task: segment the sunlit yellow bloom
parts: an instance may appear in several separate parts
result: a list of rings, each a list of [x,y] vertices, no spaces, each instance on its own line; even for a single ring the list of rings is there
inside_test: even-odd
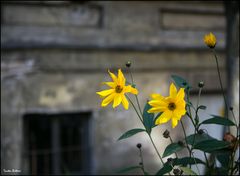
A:
[[[106,106],[113,101],[113,109],[121,103],[125,109],[128,109],[129,105],[129,103],[125,95],[125,93],[127,93],[138,94],[138,90],[134,88],[130,85],[125,85],[126,80],[121,70],[122,69],[118,69],[118,77],[116,77],[116,75],[109,71],[108,71],[113,81],[114,82],[103,82],[110,87],[110,89],[98,92],[95,92],[102,98],[107,97],[102,101],[101,106],[104,107]]]
[[[210,33],[204,36],[204,41],[207,46],[211,48],[214,48],[216,44],[216,38],[214,34],[210,32]]]
[[[174,84],[172,83],[169,90],[169,94],[171,94],[167,97],[164,97],[158,94],[153,94],[151,95],[152,99],[149,103],[152,107],[153,108],[149,109],[148,113],[155,113],[162,112],[162,113],[155,122],[156,125],[168,122],[171,118],[172,122],[172,127],[175,128],[182,116],[185,115],[186,112],[185,107],[186,104],[184,99],[185,93],[183,88],[179,88],[181,89],[177,92],[177,90]]]

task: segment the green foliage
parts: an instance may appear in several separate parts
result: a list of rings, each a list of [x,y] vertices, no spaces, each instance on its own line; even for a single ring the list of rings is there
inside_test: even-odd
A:
[[[148,104],[148,101],[145,105],[143,113],[143,123],[146,129],[147,133],[148,133],[150,134],[152,129],[155,125],[154,117],[154,113],[150,113],[146,112],[152,107]]]
[[[231,153],[232,152],[227,149],[223,150],[220,150],[214,153],[214,154],[219,162],[221,163],[222,167],[226,168],[228,167],[231,154]]]
[[[187,167],[178,167],[187,175],[198,175],[196,173],[189,168]]]
[[[189,135],[186,139],[187,143],[193,146],[196,145],[196,144],[206,140],[213,139],[214,139],[214,138],[205,133],[201,134],[195,134]]]
[[[167,163],[164,163],[163,167],[155,174],[158,175],[163,175],[169,172],[171,172],[172,168],[173,167],[169,164],[171,163],[165,162]]]
[[[128,138],[140,132],[146,131],[144,129],[136,128],[138,129],[133,129],[126,132],[120,137],[119,138],[118,140],[120,140]]]
[[[172,143],[168,145],[165,150],[163,154],[163,158],[164,157],[168,156],[174,153],[183,149],[185,147],[182,145],[177,144],[179,143]]]
[[[120,174],[121,173],[125,173],[133,170],[140,169],[141,169],[141,166],[131,166],[126,168],[125,168],[118,171],[116,173]]]
[[[216,150],[223,149],[229,146],[230,144],[229,142],[216,140],[217,139],[209,139],[211,140],[206,140],[198,143],[193,147],[196,149],[202,150],[202,151],[211,153],[212,152]]]
[[[173,75],[171,76],[175,83],[179,88],[183,88],[187,89],[191,88],[191,87],[187,81],[181,77],[176,75]]]
[[[201,160],[200,159],[191,157],[192,158],[188,157],[183,157],[185,158],[178,158],[174,159],[174,165],[180,165],[184,166],[198,164],[204,164],[206,163]]]
[[[229,126],[234,126],[235,124],[230,120],[226,118],[214,115],[213,116],[212,114],[213,118],[208,119],[200,123],[203,124],[215,124]]]

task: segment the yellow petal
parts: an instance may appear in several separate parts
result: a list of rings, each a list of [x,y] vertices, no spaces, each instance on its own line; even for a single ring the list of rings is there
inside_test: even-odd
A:
[[[155,94],[151,94],[151,98],[154,99],[160,99],[160,100],[165,98],[159,94],[153,93]]]
[[[171,98],[175,98],[177,95],[177,90],[174,84],[172,82],[170,86],[169,94]]]
[[[165,101],[159,100],[152,100],[148,102],[149,104],[150,105],[154,107],[164,107],[164,108],[168,106],[168,105]]]
[[[99,91],[101,92],[96,92],[97,94],[101,96],[101,98],[102,98],[109,95],[110,94],[114,92],[114,89],[107,89],[109,90]]]
[[[172,128],[175,128],[176,127],[178,123],[178,119],[176,118],[172,118]]]
[[[172,116],[172,112],[167,110],[168,111],[164,111],[156,121],[155,124],[158,124],[156,125],[168,122],[171,118]]]
[[[103,82],[103,84],[105,84],[112,88],[115,88],[116,87],[116,83],[114,82]]]
[[[129,103],[127,99],[124,94],[120,95],[122,96],[122,101],[123,107],[127,110],[129,106]]]
[[[108,71],[114,83],[115,82],[116,84],[117,80],[117,77],[115,76],[116,75],[111,72],[110,71],[109,69]]]
[[[104,107],[108,105],[108,104],[112,102],[116,94],[114,93],[111,94],[103,100],[101,106]]]
[[[183,115],[185,115],[186,111],[185,109],[177,109],[175,110],[174,110],[173,114],[173,118],[177,118],[175,119],[180,120]]]
[[[121,70],[122,69],[118,69],[118,84],[122,86],[126,85],[125,84],[125,78]]]
[[[176,99],[177,97],[177,101],[180,100],[184,99],[185,93],[183,88],[180,88],[180,89],[177,94]]]
[[[120,104],[122,100],[121,94],[116,93],[114,98],[113,107],[114,108]]]
[[[129,92],[133,94],[138,94],[138,90],[137,89],[132,87],[131,85],[127,85],[129,86],[125,86],[124,91],[124,92],[128,93]]]
[[[151,113],[155,113],[162,112],[166,110],[166,108],[162,107],[154,107],[150,109],[146,112]]]

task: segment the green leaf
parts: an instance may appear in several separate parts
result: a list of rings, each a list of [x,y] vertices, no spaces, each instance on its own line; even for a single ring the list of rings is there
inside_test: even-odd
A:
[[[189,163],[189,165],[200,164],[204,164],[206,163],[201,160],[200,159],[191,157],[192,158],[188,157],[183,157],[185,158],[178,158],[174,159],[174,165],[178,165],[187,166]]]
[[[143,129],[133,129],[131,130],[130,130],[126,132],[120,137],[119,138],[118,140],[122,140],[123,139],[128,138],[140,132],[146,131]]]
[[[191,87],[186,80],[181,77],[176,75],[173,75],[171,76],[177,86],[181,88],[190,88]]]
[[[196,173],[189,168],[187,167],[179,167],[185,174],[190,175],[198,175]]]
[[[215,139],[214,138],[205,133],[201,134],[194,134],[187,136],[186,140],[188,144],[193,145],[191,146],[195,145],[200,142],[211,139]]]
[[[165,157],[170,155],[174,153],[175,152],[182,150],[184,147],[185,146],[180,145],[177,143],[172,143],[168,145],[165,150],[162,157]]]
[[[147,112],[151,107],[148,102],[147,102],[144,108],[143,115],[143,122],[147,132],[150,134],[152,129],[153,128],[155,124],[154,123],[154,115],[153,113],[149,113]]]
[[[211,140],[206,140],[198,143],[193,147],[196,149],[197,149],[207,152],[211,153],[212,152],[216,150],[223,149],[229,146],[230,144],[229,142],[216,140],[217,139],[209,139]]]
[[[203,124],[215,124],[227,126],[234,126],[235,124],[230,120],[226,118],[214,115],[213,116],[212,114],[213,118],[208,119],[200,123]]]
[[[123,173],[124,173],[137,169],[141,169],[141,167],[139,166],[130,166],[132,167],[128,167],[120,170],[115,173],[120,173],[118,174]]]
[[[231,154],[232,153],[228,150],[219,150],[221,151],[216,151],[218,152],[214,153],[216,156],[217,160],[221,163],[222,167],[227,168],[228,168]]]
[[[158,175],[163,175],[169,172],[171,172],[172,168],[172,167],[169,163],[165,163],[163,167],[155,174]]]

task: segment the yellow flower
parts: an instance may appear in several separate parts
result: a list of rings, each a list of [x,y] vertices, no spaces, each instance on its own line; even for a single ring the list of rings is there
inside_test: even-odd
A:
[[[214,48],[216,44],[216,39],[215,35],[210,32],[210,33],[204,36],[204,41],[207,46],[211,48]]]
[[[103,82],[110,87],[110,89],[98,92],[95,92],[102,98],[107,97],[102,101],[101,106],[104,107],[106,106],[113,101],[113,109],[121,103],[125,109],[128,109],[129,105],[129,103],[125,95],[125,93],[127,93],[138,94],[138,90],[134,88],[130,85],[125,85],[126,80],[121,70],[122,69],[118,69],[118,77],[114,74],[109,71],[108,71],[113,81],[114,82]]]
[[[168,122],[171,118],[172,122],[172,128],[175,128],[182,116],[185,115],[186,112],[185,107],[186,104],[184,99],[185,93],[184,94],[184,90],[182,87],[177,93],[177,90],[174,84],[172,83],[169,90],[169,97],[164,97],[159,94],[153,94],[151,95],[152,99],[149,103],[152,107],[153,108],[149,109],[148,113],[155,113],[162,112],[162,113],[155,122],[156,125]]]

